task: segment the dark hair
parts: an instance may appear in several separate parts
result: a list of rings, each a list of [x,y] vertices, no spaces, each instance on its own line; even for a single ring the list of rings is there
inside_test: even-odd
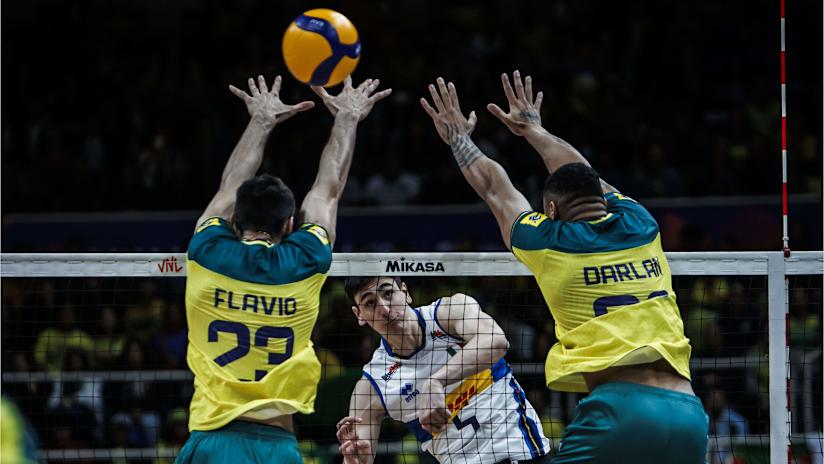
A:
[[[273,237],[280,237],[282,229],[287,220],[295,214],[295,201],[293,193],[281,179],[264,173],[244,182],[237,190],[234,214],[234,222],[239,231],[261,231],[269,233]]]
[[[382,276],[372,276],[370,277],[348,277],[345,282],[345,291],[348,297],[355,303],[355,295],[372,280],[380,278]],[[396,285],[400,288],[401,282],[402,282],[400,277],[395,276],[394,279]]]
[[[563,166],[548,176],[545,182],[543,192],[544,195],[551,194],[561,197],[572,196],[576,197],[587,196],[604,196],[599,174],[591,167],[582,163],[571,163]]]

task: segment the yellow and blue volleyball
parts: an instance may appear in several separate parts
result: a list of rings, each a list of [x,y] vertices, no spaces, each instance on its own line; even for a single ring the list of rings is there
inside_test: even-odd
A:
[[[292,75],[301,82],[316,86],[333,86],[341,82],[355,70],[360,58],[361,46],[357,30],[349,19],[337,12],[329,9],[314,9],[305,12],[296,18],[287,29],[283,37],[282,48],[285,64]]]

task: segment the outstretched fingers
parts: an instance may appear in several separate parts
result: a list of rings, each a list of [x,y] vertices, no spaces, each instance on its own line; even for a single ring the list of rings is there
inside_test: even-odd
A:
[[[522,100],[525,98],[524,93],[524,88],[522,79],[519,71],[515,70],[513,74],[513,78],[515,89],[515,94],[517,98]]]
[[[420,102],[423,108],[429,116],[433,119],[435,119],[438,115],[437,111],[433,108],[430,105],[425,98],[420,98]]]
[[[389,89],[385,89],[379,92],[374,94],[370,97],[369,96],[369,101],[374,104],[375,103],[385,98],[391,94],[392,93],[392,89],[390,87]]]
[[[250,90],[250,93],[252,97],[256,97],[260,95],[260,92],[258,88],[255,83],[254,79],[250,77],[247,82]]]
[[[263,93],[268,93],[268,87],[265,79],[262,75],[258,75],[258,87],[260,92]]]
[[[511,106],[515,104],[516,100],[515,93],[510,83],[508,74],[503,73],[501,77],[502,83],[506,98]]]
[[[431,96],[434,104],[437,109],[439,113],[444,112],[444,105],[434,85],[430,84],[428,87]]]
[[[533,102],[533,93],[532,80],[531,76],[526,76],[525,81],[525,96],[527,100],[528,104]]]
[[[444,109],[448,110],[452,110],[453,106],[450,99],[450,95],[445,82],[443,78],[439,77],[436,80],[438,88],[439,93],[442,100],[443,105]]]
[[[274,80],[270,93],[276,96],[278,95],[281,87],[282,81],[281,75],[277,75]]]
[[[245,101],[246,101],[251,98],[249,94],[248,94],[244,91],[232,85],[229,85],[229,90],[235,95],[241,99]]]
[[[536,97],[534,104],[534,106],[539,115],[544,95],[542,91],[539,91]]]

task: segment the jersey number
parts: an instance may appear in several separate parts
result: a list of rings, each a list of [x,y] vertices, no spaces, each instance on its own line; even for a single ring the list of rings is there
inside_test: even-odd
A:
[[[249,328],[242,323],[222,320],[213,320],[208,327],[208,342],[213,343],[218,341],[218,333],[222,332],[237,335],[237,346],[215,358],[215,362],[222,367],[239,359],[249,353],[251,347],[250,343],[251,339]],[[277,365],[288,359],[292,355],[294,342],[294,334],[292,329],[288,327],[277,327],[263,326],[258,329],[254,336],[254,345],[260,347],[267,347],[270,339],[286,339],[285,353],[268,353],[268,365]],[[267,374],[267,370],[255,370],[255,380],[257,381]]]
[[[460,420],[458,416],[455,416],[452,421],[458,430],[460,430],[466,427],[471,425],[476,432],[479,430],[480,426],[476,416],[471,417],[462,421]]]
[[[640,303],[639,299],[633,295],[616,295],[612,296],[601,297],[594,301],[593,306],[595,317],[607,314],[607,309],[611,307],[624,306]],[[669,294],[664,289],[659,291],[655,291],[649,294],[648,299],[650,299],[662,296],[666,296]]]

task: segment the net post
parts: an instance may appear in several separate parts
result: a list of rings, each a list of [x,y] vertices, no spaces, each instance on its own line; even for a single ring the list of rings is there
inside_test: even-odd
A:
[[[768,312],[769,358],[769,401],[770,439],[770,463],[789,462],[789,440],[790,418],[788,408],[788,384],[789,370],[788,366],[787,317],[787,296],[785,283],[784,262],[783,254],[779,252],[773,252],[768,255]]]

